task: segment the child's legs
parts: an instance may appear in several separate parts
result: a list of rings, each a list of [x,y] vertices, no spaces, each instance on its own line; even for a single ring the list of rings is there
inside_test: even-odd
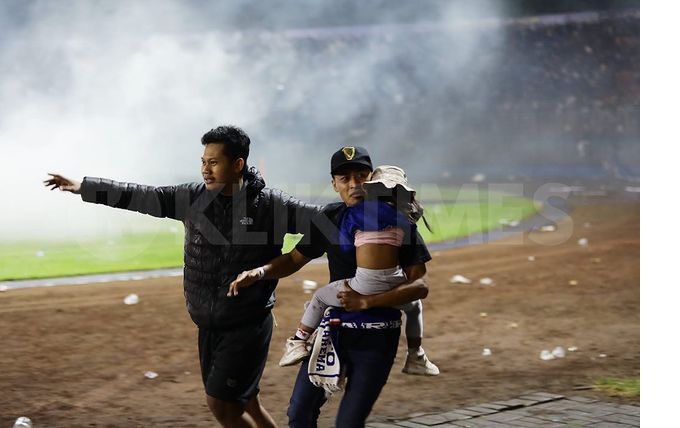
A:
[[[395,308],[402,310],[406,315],[405,333],[407,338],[409,348],[412,348],[420,346],[424,328],[423,315],[422,316],[423,309],[421,300],[417,300],[407,304],[398,306]]]
[[[344,291],[344,280],[339,280],[330,283],[327,285],[315,291],[309,304],[305,310],[301,322],[302,326],[310,328],[310,332],[316,329],[320,323],[327,306],[333,306],[340,307],[342,306],[341,302],[337,299],[337,295],[340,291]]]

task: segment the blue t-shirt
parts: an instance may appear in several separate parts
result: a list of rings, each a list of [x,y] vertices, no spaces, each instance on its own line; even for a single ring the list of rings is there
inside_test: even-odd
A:
[[[366,200],[353,206],[347,208],[343,214],[340,224],[340,230],[339,243],[344,251],[350,251],[354,244],[354,235],[356,231],[380,231],[390,227],[398,227],[404,230],[405,234],[411,233],[415,233],[416,225],[410,222],[404,214],[391,205],[381,201],[373,200]]]

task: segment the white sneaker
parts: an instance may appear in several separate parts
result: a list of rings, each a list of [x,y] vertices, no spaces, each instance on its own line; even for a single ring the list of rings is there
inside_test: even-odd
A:
[[[297,364],[310,354],[309,350],[307,348],[307,342],[304,340],[292,338],[287,339],[284,354],[279,362],[279,366],[283,367]]]
[[[424,352],[420,355],[411,355],[407,354],[407,356],[404,367],[402,370],[403,373],[415,375],[432,376],[436,376],[440,374],[438,367],[429,360]]]

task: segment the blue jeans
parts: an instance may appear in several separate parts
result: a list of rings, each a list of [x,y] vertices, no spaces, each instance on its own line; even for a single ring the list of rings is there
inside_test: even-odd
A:
[[[347,428],[362,427],[388,378],[397,351],[401,329],[344,329],[340,330],[338,342],[338,352],[342,366],[346,371],[348,381],[339,407],[335,425],[336,428]],[[324,390],[310,383],[307,370],[308,358],[302,362],[287,411],[290,427],[299,428],[316,428],[321,407],[325,402]]]

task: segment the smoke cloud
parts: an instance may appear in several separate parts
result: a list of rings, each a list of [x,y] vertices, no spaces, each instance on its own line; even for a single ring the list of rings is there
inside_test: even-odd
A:
[[[344,141],[372,146],[361,138],[376,133],[351,122],[371,111],[371,127],[385,130],[380,134],[394,139],[395,118],[382,116],[375,108],[383,103],[399,103],[410,95],[389,87],[396,84],[389,67],[399,56],[408,67],[409,53],[397,44],[362,42],[358,49],[350,43],[337,42],[333,63],[327,63],[328,54],[313,58],[314,40],[293,31],[288,26],[320,17],[344,12],[359,16],[361,11],[340,10],[330,2],[306,2],[304,9],[288,9],[263,2],[196,2],[161,1],[59,2],[44,1],[3,3],[0,51],[0,151],[0,169],[6,178],[1,197],[0,234],[3,240],[60,238],[105,233],[125,225],[140,224],[139,216],[80,203],[75,196],[49,192],[40,186],[48,171],[61,173],[69,177],[98,176],[157,185],[200,180],[201,134],[219,124],[235,124],[248,131],[253,141],[250,163],[263,168],[268,185],[295,190],[297,183],[328,183],[328,157]],[[450,64],[450,78],[457,79],[461,88],[470,87],[465,66],[480,47],[479,33],[469,32],[466,37],[452,36],[448,45],[430,45],[430,60]],[[465,2],[466,8],[439,10],[444,23],[482,14],[487,17],[496,13],[484,2]],[[409,15],[415,6],[402,4],[381,14],[386,18]],[[389,141],[385,141],[384,150],[372,147],[376,161],[389,153]],[[256,30],[243,29],[238,20],[259,22]],[[428,64],[413,64],[413,72],[427,74]],[[385,87],[381,99],[375,99],[375,88]]]
[[[268,184],[305,196],[303,189],[329,183],[328,166],[330,154],[342,145],[363,145],[370,149],[376,164],[403,164],[410,176],[428,181],[447,176],[471,162],[493,162],[487,140],[470,138],[470,129],[489,128],[483,119],[471,124],[470,117],[483,117],[495,92],[486,72],[504,67],[501,61],[506,28],[489,22],[505,17],[504,1],[390,2],[389,9],[381,2],[300,1],[291,7],[290,2],[210,1],[58,1],[3,2],[0,10],[0,166],[6,184],[1,188],[0,235],[3,241],[99,235],[154,224],[135,214],[81,203],[76,196],[48,192],[40,183],[50,171],[74,178],[97,176],[154,185],[161,185],[200,180],[201,134],[220,124],[234,124],[246,130],[252,139],[250,164],[261,168]],[[318,28],[320,22],[333,23],[334,27]],[[496,156],[507,159],[507,152]]]

